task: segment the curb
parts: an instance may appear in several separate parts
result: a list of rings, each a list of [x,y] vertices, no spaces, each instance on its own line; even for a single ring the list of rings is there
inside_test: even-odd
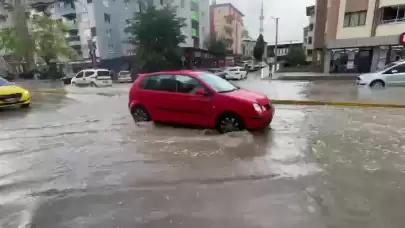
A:
[[[282,100],[274,99],[276,100],[271,99],[271,103],[273,104],[288,105],[300,105],[327,106],[334,106],[355,107],[376,107],[397,108],[405,108],[405,105],[395,104],[374,103],[365,103],[353,102],[349,102],[341,101],[343,102],[335,101],[329,101],[309,100]]]
[[[66,90],[62,89],[53,89],[45,90],[39,89],[41,90],[28,90],[31,92],[36,93],[34,92],[39,93],[43,93],[56,94],[60,94],[65,95],[69,93]]]

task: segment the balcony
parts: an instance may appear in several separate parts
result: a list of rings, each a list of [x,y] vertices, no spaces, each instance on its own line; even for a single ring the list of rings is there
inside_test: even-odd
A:
[[[80,38],[80,36],[69,36],[66,38],[70,46],[74,46],[81,45]]]
[[[68,30],[78,29],[78,25],[76,21],[77,20],[67,20],[62,23],[68,28]]]
[[[232,26],[227,24],[223,26],[225,27],[224,28],[225,32],[229,35],[232,35],[233,34],[233,30],[234,30]]]

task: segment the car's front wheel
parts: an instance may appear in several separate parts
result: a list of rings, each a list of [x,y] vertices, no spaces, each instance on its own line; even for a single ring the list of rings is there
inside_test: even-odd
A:
[[[370,84],[371,89],[372,88],[378,89],[381,88],[385,88],[385,83],[381,80],[376,80],[374,81]]]
[[[244,130],[245,128],[244,124],[241,118],[237,115],[233,113],[225,113],[218,117],[216,125],[217,130],[221,133],[226,133],[231,132]]]
[[[132,109],[131,114],[133,118],[136,123],[141,122],[147,122],[151,121],[151,118],[147,110],[141,105],[137,105]]]

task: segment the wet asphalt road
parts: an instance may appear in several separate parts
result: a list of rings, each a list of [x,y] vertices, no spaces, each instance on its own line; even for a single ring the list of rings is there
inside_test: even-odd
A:
[[[21,112],[17,110],[0,112],[0,228],[28,227],[43,228],[88,227],[106,228],[149,227],[190,227],[203,228],[212,227],[253,228],[266,227],[289,228],[402,228],[404,221],[405,166],[404,109],[390,109],[277,106],[276,118],[267,132],[242,132],[220,135],[210,130],[176,128],[165,125],[143,124],[135,126],[127,110],[127,84],[108,89],[68,88],[73,94],[66,96],[34,93],[34,106],[32,110]],[[311,96],[323,97],[322,93],[313,91],[324,91],[324,97],[333,94],[333,90],[311,84],[271,82],[249,79],[240,85],[265,92],[270,96],[288,96],[306,99]],[[340,85],[348,90],[353,91],[348,85]],[[341,93],[339,96],[355,96]]]

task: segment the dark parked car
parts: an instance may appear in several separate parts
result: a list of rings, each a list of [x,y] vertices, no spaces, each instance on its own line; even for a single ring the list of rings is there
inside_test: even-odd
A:
[[[67,75],[62,78],[61,79],[65,85],[70,85],[71,83],[72,78],[75,77],[76,74],[74,73],[68,73]]]

